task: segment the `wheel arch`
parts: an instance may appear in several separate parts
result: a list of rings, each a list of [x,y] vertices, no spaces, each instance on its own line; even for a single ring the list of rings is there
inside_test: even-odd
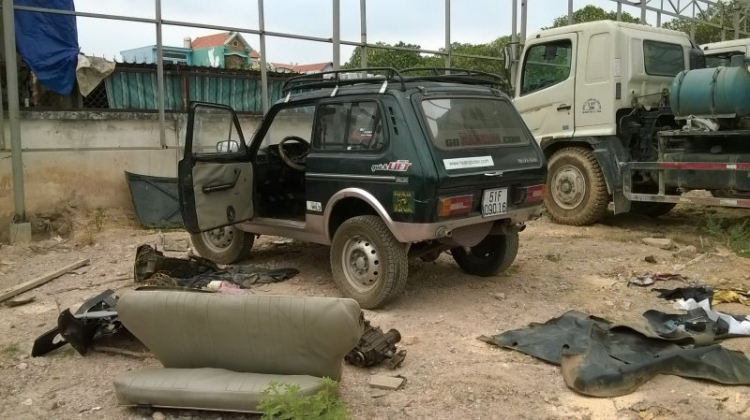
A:
[[[364,190],[357,188],[348,188],[338,192],[330,199],[328,204],[324,213],[325,224],[324,231],[331,242],[334,235],[339,226],[345,221],[353,217],[365,215],[375,215],[380,217],[392,233],[393,231],[393,221],[387,211],[377,199],[370,193]]]

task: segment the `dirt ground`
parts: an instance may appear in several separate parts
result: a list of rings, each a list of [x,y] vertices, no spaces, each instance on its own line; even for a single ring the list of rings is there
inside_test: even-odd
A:
[[[517,352],[496,348],[476,339],[481,335],[490,335],[550,319],[572,309],[618,321],[640,322],[642,313],[650,308],[669,312],[672,304],[658,299],[649,288],[626,286],[632,271],[676,272],[712,286],[750,288],[750,260],[739,257],[704,236],[702,209],[680,207],[668,216],[657,220],[627,215],[612,217],[594,227],[580,228],[555,225],[543,219],[531,222],[521,236],[521,248],[516,262],[506,275],[485,280],[463,274],[446,254],[434,263],[412,262],[406,294],[383,310],[365,312],[375,325],[400,330],[408,355],[402,367],[393,372],[384,367],[365,369],[345,365],[341,393],[353,419],[717,419],[750,418],[750,389],[659,375],[628,396],[602,399],[582,397],[566,388],[558,368]],[[117,372],[158,365],[158,361],[97,352],[82,357],[68,346],[38,359],[29,356],[34,338],[54,325],[59,310],[74,306],[110,287],[121,293],[135,286],[130,278],[136,245],[179,241],[188,237],[184,232],[160,232],[137,229],[99,215],[95,233],[89,230],[88,239],[47,239],[28,246],[0,247],[0,290],[87,257],[91,265],[61,277],[21,296],[36,296],[36,301],[13,309],[0,305],[0,418],[5,419],[135,419],[152,418],[152,411],[117,407],[111,379]],[[328,296],[342,296],[331,281],[327,247],[261,237],[247,262],[266,267],[295,267],[302,274],[286,282],[255,287],[252,293]],[[695,245],[699,254],[684,256],[642,244],[642,237],[662,236],[674,239],[680,246]],[[404,375],[409,381],[401,391],[385,391],[368,388],[369,375],[379,373]],[[256,418],[234,414],[162,410],[167,419],[227,419]],[[750,338],[732,338],[723,345],[750,354]],[[749,313],[750,308],[737,304],[724,304],[717,308],[730,313]],[[726,217],[747,217],[747,213],[721,210]],[[671,280],[657,285],[671,288],[685,284]],[[643,260],[649,255],[656,257],[656,265]]]

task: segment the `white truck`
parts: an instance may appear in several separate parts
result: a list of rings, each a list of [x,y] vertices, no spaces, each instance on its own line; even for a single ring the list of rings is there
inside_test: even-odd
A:
[[[747,55],[750,48],[750,39],[742,39],[730,40],[712,43],[704,44],[700,46],[706,57],[706,66],[711,67],[728,66],[732,55],[741,54]]]
[[[548,157],[548,192],[545,203],[549,216],[560,224],[587,225],[597,222],[606,213],[610,203],[614,202],[615,213],[633,212],[655,216],[665,214],[678,203],[691,201],[703,204],[750,207],[750,200],[744,199],[750,188],[746,162],[750,162],[750,136],[738,145],[736,140],[741,133],[724,131],[729,126],[719,123],[737,119],[742,112],[731,115],[716,115],[714,111],[686,114],[685,102],[679,104],[680,112],[673,112],[670,100],[670,88],[682,91],[688,88],[711,95],[710,83],[683,85],[680,78],[702,70],[682,71],[706,67],[704,54],[684,33],[641,25],[610,21],[599,21],[543,30],[526,38],[519,60],[505,59],[511,73],[515,105]],[[695,189],[712,191],[713,196],[700,198],[686,197],[682,193]],[[510,45],[505,57],[513,57]]]

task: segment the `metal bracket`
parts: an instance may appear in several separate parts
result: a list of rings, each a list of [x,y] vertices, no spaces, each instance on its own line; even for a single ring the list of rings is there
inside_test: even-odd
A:
[[[383,94],[386,90],[388,83],[387,79],[386,81],[385,79],[379,91],[379,94]]]
[[[336,85],[330,96],[331,97],[335,97],[338,91],[339,87],[340,86]]]

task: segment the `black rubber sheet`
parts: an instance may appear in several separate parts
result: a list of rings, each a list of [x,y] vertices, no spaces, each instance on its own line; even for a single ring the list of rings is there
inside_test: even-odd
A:
[[[597,397],[611,397],[629,394],[656,375],[667,374],[708,380],[729,385],[750,385],[750,360],[741,352],[728,350],[715,343],[698,347],[693,337],[682,335],[673,339],[660,337],[646,330],[625,325],[615,325],[606,320],[570,310],[561,316],[550,320],[543,324],[534,323],[527,328],[509,331],[492,337],[481,336],[480,340],[503,347],[520,351],[561,367],[566,386],[579,393]]]

